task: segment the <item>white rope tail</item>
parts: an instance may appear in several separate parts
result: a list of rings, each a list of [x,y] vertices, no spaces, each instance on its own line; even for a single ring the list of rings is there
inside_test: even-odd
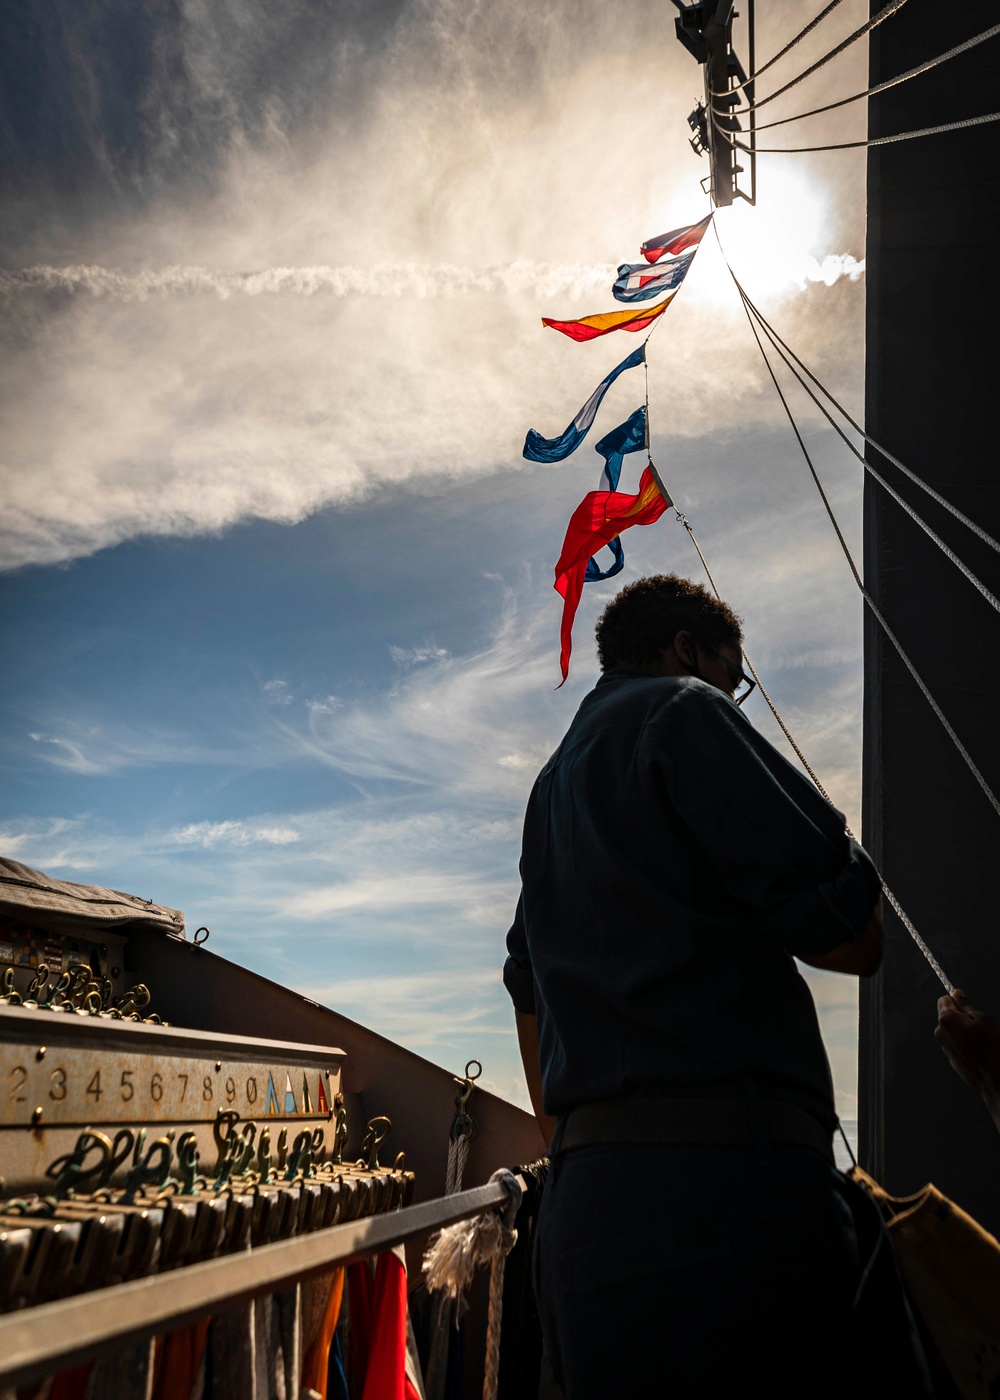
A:
[[[504,1206],[443,1229],[431,1241],[423,1259],[423,1270],[428,1290],[443,1293],[453,1301],[464,1300],[477,1270],[489,1263],[491,1268],[485,1373],[483,1394],[484,1400],[497,1400],[502,1299],[505,1259],[518,1238],[513,1223],[522,1198],[522,1188],[513,1173],[504,1169],[493,1174],[489,1181],[501,1181],[510,1195]]]

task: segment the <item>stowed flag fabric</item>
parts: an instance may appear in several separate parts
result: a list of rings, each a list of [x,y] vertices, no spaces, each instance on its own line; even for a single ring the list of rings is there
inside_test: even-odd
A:
[[[586,341],[619,330],[636,332],[646,328],[662,314],[670,303],[675,293],[671,293],[663,302],[653,307],[596,314],[570,321],[561,321],[542,317],[543,324],[559,331],[577,341]]]
[[[646,407],[641,405],[624,423],[619,425],[598,442],[595,449],[606,460],[598,485],[598,490],[617,491],[624,455],[642,449],[646,444]],[[600,581],[617,575],[624,568],[624,553],[620,538],[616,537],[607,542],[613,556],[613,561],[607,569],[602,569],[595,557],[591,557],[586,566],[585,581]]]
[[[567,679],[572,645],[572,627],[583,589],[588,561],[593,554],[630,526],[655,522],[672,503],[658,488],[650,466],[642,474],[637,495],[630,495],[613,491],[595,491],[587,494],[571,517],[560,557],[555,569],[555,588],[564,599],[561,633],[561,668],[563,683]]]
[[[642,244],[640,251],[648,263],[656,263],[660,258],[679,253],[688,248],[697,246],[711,223],[712,215],[708,215],[700,223],[675,229],[656,238],[648,240]]]
[[[586,435],[593,423],[604,396],[611,385],[620,374],[643,363],[646,347],[642,345],[619,364],[603,379],[569,425],[560,436],[552,439],[545,439],[534,429],[528,430],[522,455],[527,459],[548,464],[563,460],[573,452]]]
[[[636,302],[649,300],[665,292],[674,292],[679,288],[697,252],[696,248],[652,266],[646,263],[621,265],[618,269],[618,276],[612,287],[614,297],[621,302]]]

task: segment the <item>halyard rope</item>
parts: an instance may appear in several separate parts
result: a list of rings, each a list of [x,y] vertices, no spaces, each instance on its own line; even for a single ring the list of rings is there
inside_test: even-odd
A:
[[[832,0],[828,5],[777,53],[758,68],[746,79],[730,90],[735,92],[753,84],[758,77],[768,70],[789,52],[814,29],[840,4],[842,0]],[[712,92],[710,96],[721,96],[726,94]]]
[[[741,82],[727,90],[711,91],[709,97],[722,97],[750,86],[761,76],[789,52],[840,4],[840,0],[833,0],[777,53]],[[778,91],[783,92],[823,65],[895,12],[906,0],[895,0],[864,26],[849,37],[817,63],[812,66]]]
[[[1000,120],[1000,111],[953,122],[877,138],[797,148],[773,148],[756,146],[752,149],[713,120],[714,129],[731,142],[734,147],[748,154],[795,154],[875,147],[976,126]]]
[[[996,611],[1000,613],[1000,600],[977,577],[959,557],[863,456],[850,441],[842,430],[778,347],[772,341],[772,345],[808,395],[824,415],[830,424],[867,471],[902,508],[928,536]],[[749,317],[751,311],[757,316],[756,310],[734,278],[744,303],[744,309]],[[997,549],[996,542],[983,532],[977,532]],[[766,364],[767,358],[755,329],[754,333]],[[937,497],[945,504],[943,498]]]
[[[1000,23],[943,53],[897,76],[870,87],[863,91],[796,115],[762,124],[755,124],[755,132],[770,129],[830,111],[883,92],[924,73],[974,47],[1000,34]],[[755,110],[752,106],[740,109],[740,113]]]
[[[883,892],[907,931],[950,996],[954,991],[954,987],[931,950],[921,936],[891,889],[880,874],[880,881]],[[834,807],[832,800],[786,724],[769,694],[763,685],[745,650],[743,657],[769,709],[806,772],[822,796]],[[675,513],[685,528],[697,552],[714,593],[721,600],[720,594],[704,554],[687,517],[675,508]],[[845,824],[847,836],[857,840],[849,825]],[[904,654],[903,659],[909,664]]]
[[[1000,815],[1000,802],[926,685],[863,583],[857,567],[787,402],[761,341],[748,308],[743,306],[763,359],[847,561],[863,599],[898,654],[995,811]]]
[[[745,303],[766,332],[769,339],[790,369],[794,363],[858,434],[884,458],[898,469],[981,540],[995,551],[1000,552],[1000,544],[981,527],[956,507],[867,433],[790,348],[751,301],[730,267],[729,272]],[[803,387],[855,454],[860,456],[800,378]],[[871,465],[862,456],[860,460],[867,469],[871,470]]]
[[[716,231],[716,235],[724,260],[741,297],[747,319],[774,386],[810,471],[862,597],[905,664],[941,723],[999,814],[1000,804],[907,656],[882,614],[866,590],[854,560],[776,376],[765,351],[743,292],[729,264]],[[954,986],[890,888],[880,874],[882,891],[914,942],[949,995],[954,991]],[[782,718],[769,694],[761,684],[758,674],[744,651],[744,658],[772,714],[807,773],[823,797],[830,803],[829,796]],[[687,532],[698,555],[716,597],[721,597],[708,563],[687,517],[675,506],[675,513]],[[847,834],[854,840],[853,834],[845,822]]]
[[[789,90],[822,67],[850,46],[896,13],[906,0],[891,0],[888,4],[871,19],[834,48],[794,78],[770,94],[742,109],[744,112],[755,111]],[[737,91],[752,83],[764,70],[763,68],[743,82],[728,90],[729,93]],[[713,92],[709,95],[714,98],[728,96],[727,90]]]

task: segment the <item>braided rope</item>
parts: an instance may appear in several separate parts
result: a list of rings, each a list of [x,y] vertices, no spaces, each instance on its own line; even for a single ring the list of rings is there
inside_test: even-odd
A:
[[[461,1190],[464,1171],[466,1165],[470,1147],[470,1139],[464,1135],[457,1138],[451,1137],[449,1141],[444,1194],[449,1195],[454,1194]]]
[[[831,806],[835,805],[784,720],[762,682],[747,653],[743,650],[743,657],[765,702],[799,761],[819,792]],[[921,936],[881,874],[880,882],[884,894],[918,948],[949,995],[953,993],[954,987],[931,950]],[[893,641],[932,708],[974,771],[978,776],[978,771],[936,703],[913,668],[873,602],[865,595],[866,600],[882,624],[889,638]],[[676,515],[685,528],[698,555],[716,597],[722,599],[701,547],[687,518],[675,508]],[[857,840],[849,825],[845,823],[846,834],[852,839]],[[992,794],[987,788],[987,796],[992,799]]]
[[[483,1400],[496,1400],[498,1390],[503,1289],[506,1258],[517,1241],[517,1232],[513,1224],[523,1195],[518,1179],[510,1171],[500,1170],[490,1180],[502,1180],[511,1197],[497,1218],[502,1222],[500,1240],[491,1260],[491,1266]]]
[[[928,536],[996,611],[1000,613],[1000,601],[944,541],[897,492],[853,444],[782,352],[771,340],[772,345],[813,402],[865,469],[901,507]],[[737,281],[737,286],[744,301],[744,309],[758,314]],[[997,549],[996,542],[983,532],[973,528]],[[764,353],[758,337],[758,345]]]
[[[857,433],[885,459],[892,464],[987,545],[1000,553],[1000,544],[981,527],[956,507],[867,433],[790,348],[751,301],[730,267],[730,273],[745,303],[766,332],[771,343],[776,348],[788,367],[795,373],[790,360],[800,369]],[[830,423],[868,470],[872,466],[859,454],[802,379],[796,375],[800,383]]]
[[[951,49],[901,74],[853,95],[795,115],[762,124],[754,124],[757,133],[839,108],[859,100],[879,94],[932,69],[958,55],[1000,34],[1000,23]]]
[[[749,309],[750,304],[730,267],[716,229],[716,238],[730,274],[740,293],[749,325],[817,488],[855,580],[867,605],[896,649],[936,715],[992,803],[1000,814],[996,798],[909,659],[898,640],[865,588],[853,558],[763,346]],[[947,992],[951,994],[955,989],[938,961],[909,918],[892,890],[880,875],[880,881],[883,892],[912,939]],[[772,714],[810,778],[824,798],[833,805],[821,782],[788,728],[744,650],[743,656]],[[675,514],[686,530],[698,555],[716,597],[721,597],[708,563],[687,517],[675,507]],[[846,835],[856,840],[850,827],[845,823]]]
[[[884,894],[913,940],[935,973],[948,995],[952,995],[956,989],[944,972],[933,953],[918,932],[893,893],[883,879],[881,883]]]
[[[893,15],[901,8],[906,0],[891,0],[875,16],[820,59],[774,92],[743,109],[745,111],[754,111],[772,101],[808,77]],[[777,60],[781,53],[750,77],[727,91],[736,92],[753,83],[763,71]],[[826,15],[826,10],[809,26],[782,52],[786,52]],[[719,92],[712,91],[710,97],[723,97],[728,93],[724,90]]]
[[[748,154],[791,154],[820,152],[860,148],[871,148],[935,134],[940,134],[993,122],[1000,120],[1000,111],[949,123],[888,136],[857,141],[822,145],[800,148],[788,148],[750,147],[733,137],[731,144],[736,148]],[[717,121],[713,120],[714,128],[728,140],[731,136],[731,132],[720,126]]]
[[[810,778],[823,797],[833,806],[832,800],[784,721],[751,661],[745,649],[741,648],[743,658],[753,678],[756,685],[782,732]],[[699,557],[713,591],[721,603],[722,598],[703,552],[687,517],[675,507],[675,513],[680,523],[684,526]]]
[[[842,0],[833,0],[790,41],[777,53],[746,79],[728,90],[735,93],[754,83],[764,72],[768,70],[790,51],[813,30],[840,4]],[[713,91],[709,95],[713,97],[726,95],[724,91],[717,92]]]
[[[762,344],[748,306],[744,302],[744,310],[765,364],[849,566],[862,597],[886,636],[895,649],[926,700],[995,811],[1000,815],[1000,803],[982,773],[961,741],[866,588],[794,418]]]

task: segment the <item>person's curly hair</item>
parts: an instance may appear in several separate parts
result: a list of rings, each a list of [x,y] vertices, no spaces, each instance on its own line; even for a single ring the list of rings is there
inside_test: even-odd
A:
[[[717,599],[702,586],[677,575],[667,574],[640,578],[624,587],[607,606],[596,625],[598,654],[602,670],[624,667],[643,668],[656,662],[671,644],[678,631],[687,629],[701,645],[716,649],[723,645],[740,646],[742,639],[741,620],[727,604]]]

